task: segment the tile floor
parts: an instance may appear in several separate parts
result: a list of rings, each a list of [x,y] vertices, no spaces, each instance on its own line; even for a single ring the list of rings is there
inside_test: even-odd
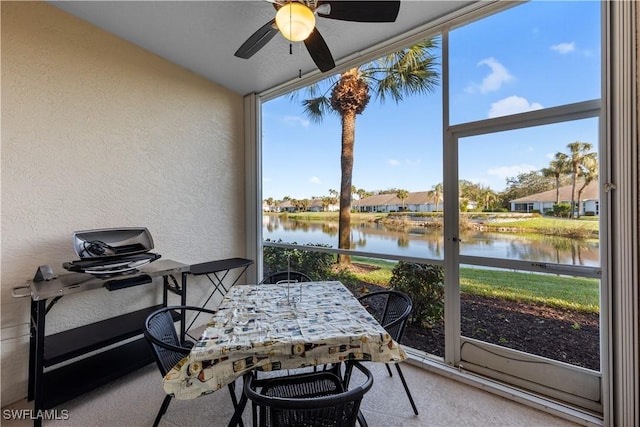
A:
[[[411,365],[404,363],[402,368],[420,412],[419,416],[414,415],[399,378],[389,377],[382,364],[367,364],[374,374],[374,384],[363,400],[362,409],[370,427],[487,426],[523,427],[544,426],[570,427],[578,425],[547,413],[531,408]],[[56,409],[62,419],[63,409],[68,410],[68,419],[43,421],[44,427],[131,426],[151,426],[164,396],[159,373],[155,365],[150,365],[136,372],[62,405]],[[232,408],[226,388],[221,391],[190,401],[173,400],[160,425],[164,427],[211,426],[225,426],[232,415]],[[1,423],[3,427],[20,427],[33,425],[30,420],[11,420],[6,410],[31,408],[30,402],[22,401],[3,409],[3,416]],[[250,411],[246,409],[244,417],[245,425],[250,427]]]

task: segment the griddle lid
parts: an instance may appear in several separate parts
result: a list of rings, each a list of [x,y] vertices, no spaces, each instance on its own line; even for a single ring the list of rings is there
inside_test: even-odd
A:
[[[152,237],[147,228],[140,227],[124,228],[98,229],[93,230],[77,231],[73,233],[73,244],[76,254],[82,259],[104,259],[127,256],[145,253],[151,250],[154,246]]]

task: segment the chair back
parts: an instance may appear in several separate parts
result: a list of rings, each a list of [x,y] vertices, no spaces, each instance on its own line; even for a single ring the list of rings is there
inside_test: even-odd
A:
[[[308,282],[312,281],[310,277],[304,273],[297,271],[278,271],[270,274],[261,281],[260,284],[268,284],[289,283]]]
[[[171,306],[158,309],[149,315],[145,321],[143,332],[145,337],[150,345],[160,372],[163,376],[190,352],[191,344],[181,343],[175,328],[174,322],[182,318],[189,317],[190,314],[198,314],[204,312],[212,314],[216,312],[198,307],[188,306]]]
[[[399,341],[403,336],[406,324],[412,310],[412,299],[406,294],[396,290],[382,290],[384,291],[373,292],[359,297],[359,300],[391,336],[395,341]]]
[[[362,384],[345,391],[341,379],[336,375],[328,371],[322,371],[284,377],[278,377],[263,383],[259,393],[254,385],[254,377],[250,374],[245,377],[245,394],[258,408],[259,427],[300,427],[305,426],[322,427],[326,426],[339,427],[344,427],[354,426],[358,417],[360,405],[365,393],[370,390],[373,380],[371,372],[357,362],[352,363],[365,375]]]

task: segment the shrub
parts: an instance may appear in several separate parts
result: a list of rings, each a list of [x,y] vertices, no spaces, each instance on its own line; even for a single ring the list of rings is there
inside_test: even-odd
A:
[[[409,295],[413,302],[413,310],[409,322],[419,326],[428,328],[433,327],[435,323],[443,318],[444,310],[444,272],[443,268],[439,266],[410,263],[400,261],[394,268],[392,273],[392,277],[389,282],[390,287]]]
[[[571,207],[569,203],[561,203],[557,204],[554,204],[552,209],[553,215],[553,216],[558,217],[569,217],[570,215]]]
[[[329,253],[308,251],[296,249],[289,249],[266,246],[264,246],[263,253],[263,258],[265,269],[264,275],[279,271],[286,271],[288,268],[305,273],[313,280],[326,280],[330,273],[330,269],[334,261],[334,255]],[[329,245],[319,244],[308,244],[308,246],[325,247],[330,247]],[[282,244],[282,239],[277,241]],[[298,244],[294,242],[291,244]]]
[[[595,212],[593,211],[585,211],[584,214],[584,216],[595,216]]]

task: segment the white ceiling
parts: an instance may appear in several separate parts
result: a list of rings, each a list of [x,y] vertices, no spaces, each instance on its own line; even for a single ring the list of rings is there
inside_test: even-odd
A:
[[[53,5],[204,77],[243,95],[269,89],[311,72],[318,72],[303,43],[293,43],[293,54],[289,54],[289,42],[278,34],[262,49],[249,59],[236,58],[233,54],[251,34],[275,16],[275,9],[268,1],[51,1]],[[401,5],[396,23],[358,23],[335,20],[319,17],[316,25],[329,47],[338,66],[340,62],[375,45],[380,44],[466,6],[474,1],[405,1]]]

